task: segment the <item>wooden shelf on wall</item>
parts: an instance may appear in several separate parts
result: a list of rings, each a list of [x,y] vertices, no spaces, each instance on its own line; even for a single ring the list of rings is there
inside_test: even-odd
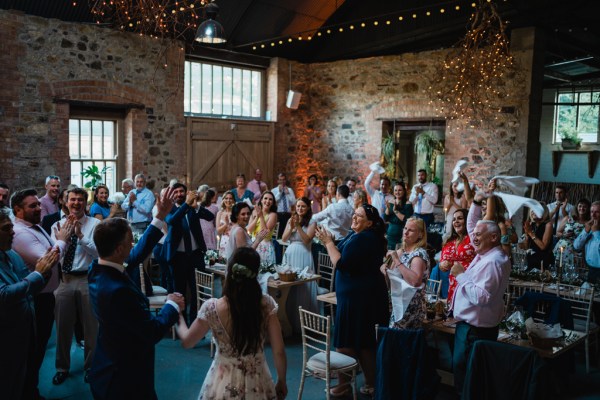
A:
[[[556,177],[560,168],[561,163],[563,154],[578,154],[587,155],[588,163],[588,174],[589,178],[593,178],[596,167],[598,160],[598,155],[600,151],[596,150],[556,150],[552,152],[552,164],[553,176]]]

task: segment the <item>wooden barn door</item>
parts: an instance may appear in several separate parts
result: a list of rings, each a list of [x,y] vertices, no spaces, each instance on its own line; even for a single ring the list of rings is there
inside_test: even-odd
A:
[[[263,170],[263,179],[270,188],[273,184],[273,137],[274,127],[272,122],[255,121],[221,120],[194,118],[187,118],[188,136],[188,157],[187,174],[191,188],[195,188],[200,184],[205,183],[216,187],[221,191],[233,188],[235,184],[235,178],[238,173],[244,173],[248,182],[254,178],[254,171],[257,167]]]

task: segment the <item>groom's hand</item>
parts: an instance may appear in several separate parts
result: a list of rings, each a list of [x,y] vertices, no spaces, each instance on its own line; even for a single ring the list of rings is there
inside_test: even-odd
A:
[[[168,294],[167,299],[175,302],[179,307],[180,311],[183,311],[185,308],[185,301],[183,295],[179,293],[171,293],[173,294]]]

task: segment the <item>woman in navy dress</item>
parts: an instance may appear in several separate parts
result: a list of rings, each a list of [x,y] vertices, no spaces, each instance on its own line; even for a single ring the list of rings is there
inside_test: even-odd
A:
[[[389,320],[389,304],[387,288],[384,277],[378,271],[386,252],[385,226],[376,209],[368,204],[364,204],[355,210],[352,220],[352,232],[341,241],[336,248],[332,234],[323,228],[318,228],[317,236],[326,248],[336,271],[335,278],[337,305],[333,343],[338,352],[357,358],[365,375],[365,385],[361,389],[361,393],[372,394],[375,380],[376,364],[376,349],[375,324],[386,326]],[[338,386],[331,389],[331,394],[336,396],[351,394],[351,387],[347,376],[341,375]]]

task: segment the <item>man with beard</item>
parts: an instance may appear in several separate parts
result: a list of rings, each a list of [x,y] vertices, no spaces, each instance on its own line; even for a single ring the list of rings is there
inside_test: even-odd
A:
[[[419,183],[415,184],[412,189],[409,200],[412,203],[414,211],[414,216],[424,220],[427,227],[434,222],[434,207],[438,200],[438,188],[436,184],[427,181],[427,173],[425,169],[420,169],[417,175]]]
[[[65,221],[61,229],[56,235],[56,241],[40,227],[41,207],[35,189],[26,189],[13,193],[11,200],[11,204],[15,216],[14,225],[15,234],[12,247],[23,259],[30,271],[34,271],[38,260],[45,255],[49,248],[57,248],[61,253],[65,251],[74,227],[73,221]],[[34,296],[35,316],[37,330],[35,363],[27,370],[33,374],[31,382],[32,386],[27,388],[35,392],[34,398],[40,397],[37,389],[39,370],[41,366],[54,321],[54,311],[55,301],[53,292],[58,286],[58,261],[52,267],[52,275],[42,291]]]

